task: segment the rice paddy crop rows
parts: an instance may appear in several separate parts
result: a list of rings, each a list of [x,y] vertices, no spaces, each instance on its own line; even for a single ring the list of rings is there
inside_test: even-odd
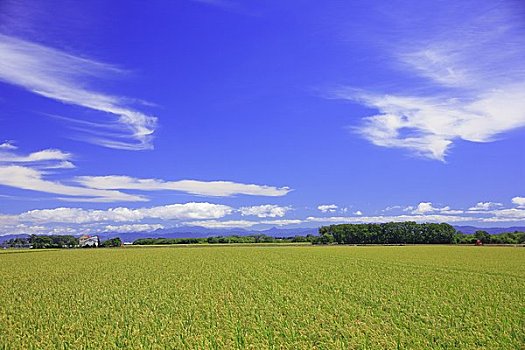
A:
[[[147,248],[39,251],[20,254],[0,254],[0,349],[383,349],[523,349],[525,342],[525,248],[459,247],[447,246],[363,247],[334,246],[324,247],[223,247]]]

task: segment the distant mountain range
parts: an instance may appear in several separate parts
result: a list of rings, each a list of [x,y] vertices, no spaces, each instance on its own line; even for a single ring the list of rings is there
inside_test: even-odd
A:
[[[318,228],[298,228],[290,229],[274,227],[266,230],[260,231],[241,229],[218,229],[206,228],[195,226],[180,227],[165,229],[160,229],[149,232],[128,232],[124,233],[110,232],[105,232],[97,234],[101,240],[105,240],[116,237],[120,237],[125,242],[132,242],[140,238],[203,238],[212,236],[243,235],[262,234],[274,237],[287,237],[299,235],[304,236],[311,234],[318,234]],[[472,226],[454,226],[455,229],[465,234],[472,234],[479,230],[484,230],[491,234],[496,234],[506,232],[525,231],[525,226],[507,227],[483,228]],[[13,238],[25,238],[30,235],[25,234],[10,235],[0,236],[0,243]]]

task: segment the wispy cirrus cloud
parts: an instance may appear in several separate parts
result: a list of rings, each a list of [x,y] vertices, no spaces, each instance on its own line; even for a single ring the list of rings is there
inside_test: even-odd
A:
[[[291,190],[287,187],[281,188],[263,185],[246,184],[224,181],[205,181],[186,180],[167,182],[156,180],[141,182],[114,182],[115,178],[134,179],[123,176],[82,177],[70,179],[66,182],[47,179],[48,173],[38,168],[16,165],[4,165],[0,163],[0,185],[22,189],[67,196],[56,198],[63,201],[80,202],[125,202],[148,201],[148,197],[141,195],[129,194],[121,191],[123,190],[158,191],[163,190],[183,192],[188,194],[212,197],[227,197],[235,195],[266,196],[284,196]],[[259,208],[258,215],[278,216],[287,210],[275,205],[275,208]],[[46,169],[57,168],[69,168],[65,166],[47,166]],[[107,181],[110,177],[112,182]],[[247,209],[243,209],[245,213]]]
[[[15,164],[19,163],[24,164],[30,164],[34,166],[45,168],[75,168],[74,164],[70,161],[72,158],[72,154],[58,149],[46,149],[28,154],[29,155],[22,155],[15,152],[17,147],[9,143],[0,144],[0,166],[4,164]]]
[[[57,170],[74,168],[76,166],[70,161],[74,158],[72,154],[58,149],[47,149],[27,154],[18,153],[15,146],[7,143],[0,145],[0,185],[22,189],[67,196],[56,198],[63,201],[80,202],[118,202],[149,201],[147,196],[126,193],[121,190],[128,190],[148,192],[157,191],[176,191],[194,195],[214,197],[227,197],[237,195],[264,196],[283,196],[292,190],[287,187],[279,187],[264,185],[247,184],[228,181],[204,181],[190,180],[168,181],[157,179],[141,179],[125,176],[81,176],[73,178],[67,178],[60,181],[49,179]],[[290,208],[268,205],[269,206],[247,207],[242,209],[246,212],[250,209],[256,215],[264,215],[272,217],[283,215]]]
[[[476,97],[468,97],[462,94],[453,93],[449,95],[435,96],[418,96],[384,95],[365,93],[347,95],[340,92],[341,97],[357,100],[368,106],[379,110],[380,114],[375,115],[364,118],[363,123],[354,130],[375,145],[391,148],[407,149],[420,156],[443,161],[455,140],[460,139],[473,142],[488,142],[492,141],[505,132],[525,126],[525,84],[517,84],[512,86],[502,86],[493,90],[480,92]]]
[[[26,190],[68,196],[62,199],[67,201],[88,202],[145,201],[147,200],[144,196],[133,195],[114,190],[103,190],[84,187],[57,180],[53,180],[49,178],[54,172],[66,169],[76,168],[71,161],[73,157],[71,153],[56,149],[46,149],[23,155],[15,150],[18,148],[9,143],[10,147],[0,147],[0,185]]]
[[[88,88],[90,82],[103,79],[115,74],[120,74],[124,72],[110,65],[80,57],[59,50],[6,35],[0,34],[0,80],[6,83],[18,86],[39,95],[64,103],[78,106],[101,112],[106,115],[107,120],[101,123],[96,123],[98,128],[88,128],[82,129],[93,135],[84,140],[103,146],[111,148],[134,150],[152,149],[152,136],[156,127],[157,118],[146,114],[129,106],[130,99],[115,96]]]
[[[73,200],[79,202],[123,202],[146,201],[147,199],[142,196],[134,195],[112,190],[102,190],[70,185],[64,183],[60,181],[46,179],[47,173],[41,170],[25,166],[12,165],[4,166],[0,166],[0,185],[27,190],[69,196],[69,198],[63,198],[66,200]]]
[[[402,27],[384,48],[398,67],[411,81],[410,87],[400,81],[395,88],[391,88],[384,92],[371,91],[366,89],[343,88],[333,93],[339,98],[352,100],[377,110],[376,114],[365,117],[360,125],[353,130],[376,146],[405,149],[418,156],[444,161],[448,152],[457,140],[476,142],[491,142],[507,132],[525,126],[525,53],[522,49],[525,45],[525,29],[522,25],[523,21],[508,4],[491,5],[484,11],[468,11],[480,6],[475,1],[457,5],[458,13],[462,13],[462,18],[452,18],[450,23],[428,20],[424,26],[414,24]],[[430,19],[434,18],[434,13],[428,13]]]
[[[127,190],[154,191],[178,191],[196,195],[225,197],[242,194],[242,195],[263,196],[284,196],[292,190],[288,187],[277,187],[265,185],[247,184],[228,181],[206,181],[188,180],[168,181],[157,179],[142,179],[125,176],[80,176],[74,180],[85,187],[100,189]]]

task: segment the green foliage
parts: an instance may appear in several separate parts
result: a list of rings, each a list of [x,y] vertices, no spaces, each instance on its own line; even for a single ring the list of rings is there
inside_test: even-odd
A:
[[[290,243],[313,242],[315,236],[310,235],[306,237],[302,236],[288,237],[273,237],[262,234],[257,234],[255,235],[250,235],[242,236],[238,235],[222,236],[213,236],[206,238],[144,238],[138,239],[133,242],[134,245],[152,245],[175,244],[201,244],[205,243],[212,244],[245,244],[268,243]]]
[[[17,238],[6,241],[5,244],[6,247],[23,248],[29,248],[31,247],[36,249],[49,248],[70,248],[78,246],[79,242],[77,238],[71,235],[36,235],[32,234],[29,238]]]
[[[194,244],[205,243],[207,239],[201,238],[145,238],[141,239],[138,239],[133,242],[134,245],[161,245],[182,244]]]
[[[31,246],[28,238],[13,238],[9,240],[3,243],[4,248],[5,247],[20,248],[28,248]]]
[[[320,243],[324,244],[334,242],[341,244],[442,244],[453,243],[454,237],[456,231],[451,225],[444,223],[439,224],[431,223],[418,224],[414,222],[388,222],[390,223],[370,224],[345,224],[324,226],[319,229]]]
[[[479,230],[475,232],[474,235],[475,238],[483,243],[489,243],[490,241],[490,235],[488,232],[481,230]]]
[[[525,232],[520,232],[516,231],[497,234],[489,234],[485,231],[477,231],[473,234],[469,234],[457,233],[454,238],[454,243],[463,244],[475,244],[477,240],[481,240],[483,244],[525,244]]]
[[[525,249],[457,246],[372,246],[364,247],[342,246],[222,246],[198,245],[191,248],[174,247],[70,250],[10,251],[0,251],[0,349],[299,349],[522,349],[525,342],[523,306],[525,291]]]
[[[79,245],[78,238],[71,235],[31,235],[29,239],[29,243],[34,248],[69,248],[74,247]]]
[[[118,237],[110,239],[109,239],[101,243],[101,246],[104,247],[119,247],[123,245],[123,244],[120,238]]]

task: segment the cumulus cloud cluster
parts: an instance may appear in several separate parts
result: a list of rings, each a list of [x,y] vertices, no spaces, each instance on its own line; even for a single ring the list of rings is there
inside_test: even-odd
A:
[[[410,207],[405,208],[405,211],[411,211],[412,214],[425,214],[429,213],[438,212],[444,214],[459,214],[463,213],[463,210],[452,210],[449,206],[441,207],[434,207],[434,205],[430,202],[420,202],[415,208],[410,206]]]
[[[251,206],[238,208],[242,216],[256,216],[260,218],[273,217],[283,217],[292,207],[286,207],[275,205],[271,205],[269,204],[267,205]]]
[[[525,209],[525,197],[522,197],[519,196],[512,198],[512,202],[520,208],[521,208]]]
[[[41,209],[28,211],[21,214],[17,217],[22,221],[37,222],[42,222],[73,223],[77,224],[99,222],[135,222],[147,219],[174,220],[193,219],[212,219],[221,218],[231,213],[233,209],[229,206],[204,202],[202,203],[191,202],[183,204],[175,204],[146,208],[132,209],[124,207],[111,208],[106,210],[91,210],[79,208],[68,208],[64,207],[52,209]]]
[[[0,235],[12,233],[42,233],[65,234],[108,231],[117,232],[143,232],[183,225],[188,226],[197,226],[214,229],[227,228],[251,228],[256,227],[306,225],[306,226],[343,223],[373,223],[405,221],[463,223],[467,224],[516,223],[525,222],[525,197],[518,196],[511,199],[514,207],[503,208],[499,203],[489,202],[479,202],[470,209],[452,209],[448,206],[437,206],[430,202],[421,202],[417,205],[403,208],[399,206],[391,206],[389,211],[398,210],[401,214],[377,215],[364,215],[359,211],[354,212],[352,216],[335,215],[331,212],[325,212],[328,216],[285,217],[290,208],[276,205],[264,205],[235,208],[227,205],[204,202],[179,203],[160,206],[138,208],[118,207],[100,210],[63,207],[51,209],[40,209],[27,211],[16,215],[0,214]],[[256,219],[244,219],[243,216],[254,216]]]
[[[333,213],[337,211],[338,207],[337,205],[333,204],[328,204],[324,205],[320,205],[316,208],[320,211],[324,213]]]
[[[471,211],[485,211],[502,206],[502,204],[501,203],[489,202],[479,202],[474,206],[469,208],[468,210]]]

